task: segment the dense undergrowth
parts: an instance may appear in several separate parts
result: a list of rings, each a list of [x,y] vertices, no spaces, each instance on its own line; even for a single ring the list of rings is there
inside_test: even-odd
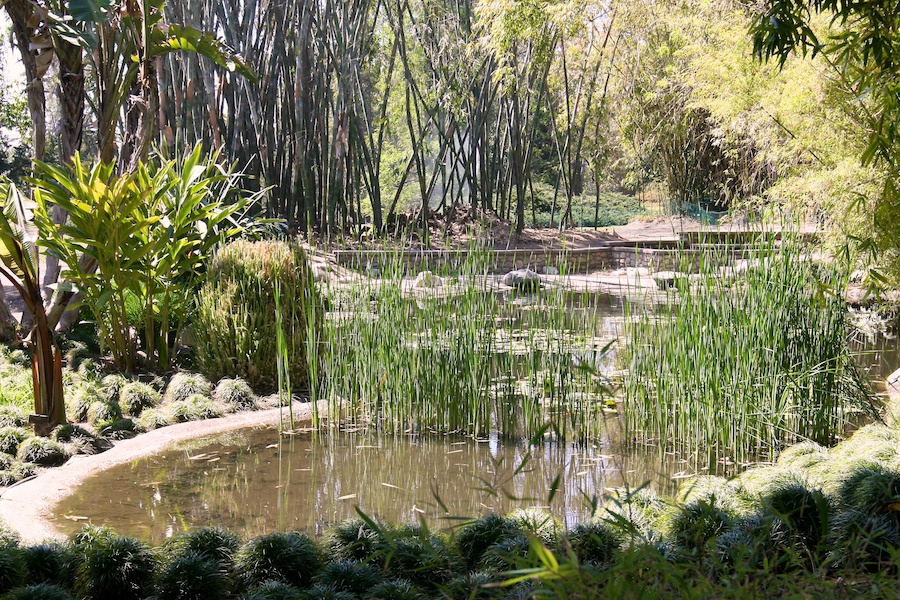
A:
[[[267,401],[256,396],[247,382],[239,378],[222,378],[215,387],[201,374],[180,371],[169,378],[152,375],[134,376],[106,372],[82,341],[65,341],[69,367],[63,371],[69,423],[56,427],[48,438],[36,436],[28,425],[28,415],[32,408],[32,379],[28,356],[21,350],[0,349],[0,486],[11,485],[38,472],[40,468],[58,466],[76,454],[94,454],[109,447],[112,441],[174,423],[218,417],[232,412],[267,407]]]
[[[137,598],[247,599],[529,598],[534,597],[581,598],[609,597],[748,598],[774,597],[895,598],[900,554],[900,432],[885,425],[869,425],[830,450],[809,441],[788,448],[774,465],[749,469],[735,479],[703,477],[687,482],[676,500],[664,500],[647,489],[611,491],[590,520],[566,531],[556,518],[539,509],[521,509],[504,516],[490,514],[468,521],[447,520],[447,531],[432,531],[423,525],[388,525],[364,515],[334,527],[318,541],[298,532],[273,533],[245,541],[227,531],[210,526],[179,534],[156,548],[103,527],[87,526],[65,541],[22,546],[9,531],[0,536],[0,592],[4,598]]]

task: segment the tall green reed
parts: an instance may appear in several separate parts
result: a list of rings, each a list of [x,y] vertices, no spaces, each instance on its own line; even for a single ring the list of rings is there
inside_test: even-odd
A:
[[[712,252],[700,258],[696,276],[677,279],[675,287],[668,291],[668,309],[637,303],[628,304],[625,333],[627,339],[624,424],[627,438],[694,456],[698,463],[740,463],[770,457],[782,446],[803,439],[832,444],[859,411],[872,411],[869,391],[854,363],[848,344],[847,308],[840,294],[847,280],[840,266],[813,261],[798,242],[787,239],[779,244],[770,241],[741,263],[746,269],[727,267],[724,254]]]
[[[594,435],[600,430],[606,389],[592,367],[603,344],[596,340],[598,308],[592,297],[581,299],[586,308],[572,312],[567,291],[554,287],[535,294],[500,293],[492,286],[489,272],[495,259],[485,250],[473,248],[440,288],[412,289],[400,253],[386,257],[379,278],[358,277],[351,283],[333,284],[328,292],[334,309],[325,321],[318,346],[321,363],[319,397],[328,400],[330,419],[349,427],[373,427],[396,433],[415,431],[462,432],[479,436],[528,437],[550,421],[558,438]]]

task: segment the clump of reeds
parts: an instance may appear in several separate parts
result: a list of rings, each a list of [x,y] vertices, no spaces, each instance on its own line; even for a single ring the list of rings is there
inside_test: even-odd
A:
[[[374,426],[390,432],[457,431],[477,435],[495,433],[508,438],[529,438],[550,421],[553,433],[560,437],[595,436],[602,426],[603,400],[608,397],[605,380],[596,373],[596,362],[603,349],[598,343],[598,309],[594,298],[582,297],[581,308],[573,310],[570,295],[561,288],[546,289],[534,294],[502,293],[489,286],[490,254],[475,248],[441,288],[423,290],[410,287],[399,256],[385,259],[378,278],[359,277],[349,282],[332,282],[327,292],[333,310],[327,316],[312,364],[320,366],[324,376],[316,397],[328,400],[332,422],[355,426]]]
[[[799,245],[785,240],[781,245],[765,248],[753,256],[753,266],[738,278],[723,278],[715,255],[701,263],[698,276],[682,280],[671,293],[671,311],[653,315],[639,304],[632,305],[626,326],[628,375],[625,384],[625,423],[629,439],[645,440],[662,448],[684,452],[711,466],[720,460],[730,466],[772,455],[789,443],[807,439],[823,444],[833,443],[855,413],[871,410],[870,394],[855,365],[848,344],[847,310],[838,290],[843,290],[843,273],[834,265],[820,265],[809,259]]]
[[[307,335],[315,338],[323,313],[304,251],[297,244],[275,241],[252,241],[239,240],[224,247],[217,253],[209,266],[206,279],[198,297],[198,309],[195,321],[198,359],[202,370],[213,380],[238,376],[246,380],[254,390],[274,391],[278,384],[279,336],[283,336],[290,379],[296,389],[309,387],[310,370],[307,358]],[[276,288],[281,300],[276,306]]]

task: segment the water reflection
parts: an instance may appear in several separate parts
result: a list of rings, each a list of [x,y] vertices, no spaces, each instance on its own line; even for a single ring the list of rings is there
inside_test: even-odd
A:
[[[250,536],[273,531],[299,530],[321,535],[329,524],[354,516],[357,504],[365,513],[393,522],[410,522],[423,517],[434,527],[447,527],[454,522],[447,517],[479,515],[491,510],[503,513],[518,507],[546,506],[551,483],[560,476],[559,490],[549,507],[570,526],[590,516],[590,498],[602,496],[609,488],[648,483],[663,493],[673,493],[672,474],[685,466],[674,459],[661,463],[658,454],[615,454],[604,444],[546,443],[530,448],[525,443],[513,444],[452,436],[377,436],[361,433],[314,436],[308,433],[279,439],[276,430],[259,429],[206,438],[100,473],[84,483],[75,494],[56,507],[54,520],[59,528],[69,534],[87,522],[111,525],[121,532],[157,542],[182,530],[209,524],[221,525]]]

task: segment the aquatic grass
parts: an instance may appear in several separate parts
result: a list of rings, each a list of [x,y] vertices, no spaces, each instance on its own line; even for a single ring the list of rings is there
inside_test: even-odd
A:
[[[549,422],[558,438],[591,437],[603,429],[604,402],[609,392],[606,381],[596,370],[607,341],[600,338],[597,298],[586,293],[576,299],[560,285],[530,295],[500,287],[489,271],[494,260],[487,249],[472,248],[452,281],[439,288],[413,288],[399,255],[385,257],[377,277],[355,276],[349,281],[330,282],[324,292],[330,304],[315,355],[323,373],[316,397],[328,400],[330,424],[353,428],[370,426],[393,433],[434,431],[486,436],[494,433],[506,438],[529,438]]]
[[[836,264],[822,265],[807,257],[801,244],[785,239],[780,245],[764,246],[745,258],[751,266],[739,275],[723,277],[724,258],[712,253],[701,258],[697,275],[676,281],[677,285],[668,291],[669,309],[660,311],[638,303],[628,303],[625,333],[627,341],[624,421],[627,438],[690,456],[696,464],[713,468],[719,463],[729,467],[774,456],[779,449],[797,441],[810,440],[825,445],[833,444],[852,420],[862,413],[877,418],[872,407],[872,397],[853,360],[848,344],[847,306],[837,291],[844,289],[845,276]]]

